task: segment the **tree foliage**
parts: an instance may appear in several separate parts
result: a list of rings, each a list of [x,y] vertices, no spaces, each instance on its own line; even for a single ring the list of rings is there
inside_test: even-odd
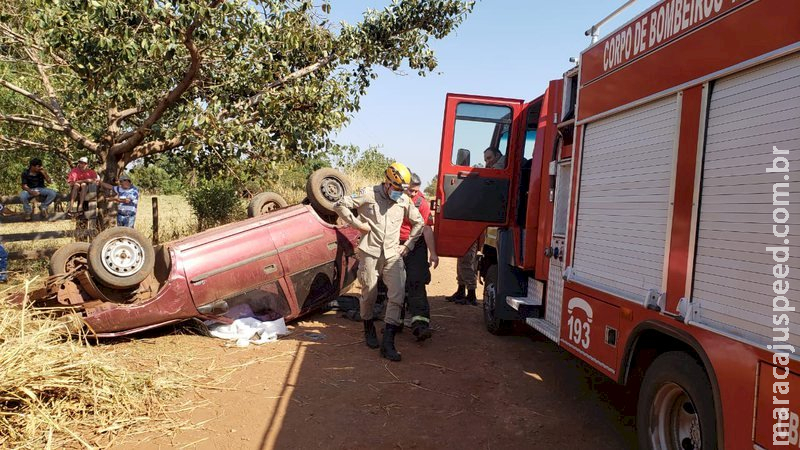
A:
[[[437,176],[434,176],[425,188],[423,192],[428,199],[433,199],[436,197],[437,181]]]
[[[330,3],[315,4],[308,0],[7,0],[0,5],[0,150],[26,150],[52,153],[68,161],[78,151],[96,155],[107,179],[115,177],[131,161],[165,152],[183,156],[189,161],[245,159],[273,162],[286,158],[310,158],[331,144],[329,133],[345,124],[381,66],[395,71],[406,67],[422,75],[434,69],[437,63],[428,40],[443,38],[461,23],[473,6],[469,0],[397,0],[383,10],[368,10],[358,24],[329,23]]]

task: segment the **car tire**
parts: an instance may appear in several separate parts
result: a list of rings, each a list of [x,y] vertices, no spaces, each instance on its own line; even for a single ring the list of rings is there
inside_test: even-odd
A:
[[[85,242],[74,242],[65,245],[56,250],[50,259],[49,266],[50,275],[60,275],[71,271],[81,266],[88,266],[88,254],[90,244]]]
[[[508,334],[513,329],[513,321],[496,318],[496,287],[498,275],[498,269],[497,264],[492,264],[487,270],[484,278],[483,307],[484,319],[486,328],[491,334],[500,335]]]
[[[94,238],[89,248],[89,269],[94,278],[105,286],[115,289],[128,289],[136,286],[146,279],[153,271],[155,260],[154,247],[142,234],[131,228],[125,227],[115,227],[103,231]]]
[[[326,216],[337,215],[333,207],[335,203],[345,196],[350,194],[352,190],[349,178],[341,172],[332,168],[322,168],[313,172],[309,178],[306,185],[306,193],[311,204],[317,213],[321,216]]]
[[[288,206],[287,202],[283,197],[276,193],[272,192],[263,192],[254,196],[250,202],[247,209],[247,213],[250,218],[266,214],[268,213]]]
[[[714,450],[718,449],[715,410],[712,389],[708,376],[698,361],[686,353],[678,351],[671,351],[663,354],[655,359],[646,372],[640,388],[637,409],[637,429],[639,448],[646,450],[702,448],[704,450]]]

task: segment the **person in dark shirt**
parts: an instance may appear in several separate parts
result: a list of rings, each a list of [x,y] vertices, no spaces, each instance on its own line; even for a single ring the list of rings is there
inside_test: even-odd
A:
[[[20,195],[26,220],[31,220],[32,208],[29,203],[31,198],[38,197],[42,200],[39,209],[43,219],[49,218],[49,207],[56,197],[57,192],[46,187],[46,183],[51,183],[52,181],[43,166],[41,159],[37,158],[32,158],[29,163],[29,167],[22,172],[21,181],[22,191]]]

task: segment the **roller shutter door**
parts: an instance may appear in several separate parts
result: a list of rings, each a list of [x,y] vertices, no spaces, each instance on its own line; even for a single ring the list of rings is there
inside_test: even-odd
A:
[[[692,297],[699,307],[694,320],[759,343],[773,342],[772,306],[775,262],[765,248],[784,245],[783,239],[773,236],[773,209],[784,208],[789,212],[789,241],[790,252],[787,297],[800,312],[800,261],[797,234],[800,229],[800,142],[800,56],[793,55],[717,81],[713,87],[708,110],[708,125],[704,158]],[[779,186],[777,190],[790,193],[777,200],[789,200],[789,205],[773,206],[773,188],[776,183],[785,183],[784,174],[766,173],[773,160],[773,147],[789,151],[790,177],[787,185]],[[791,343],[796,346],[800,345],[800,313],[789,312]]]
[[[642,300],[651,289],[662,290],[674,149],[678,119],[677,96],[669,97],[586,125],[581,158],[581,171],[573,265],[574,274],[587,283],[636,301]]]

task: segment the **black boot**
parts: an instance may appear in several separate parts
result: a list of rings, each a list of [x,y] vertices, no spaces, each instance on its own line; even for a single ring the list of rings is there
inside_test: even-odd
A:
[[[458,287],[456,291],[453,295],[446,297],[445,300],[449,302],[454,302],[465,297],[465,286],[463,285],[458,285]]]
[[[415,321],[412,325],[412,332],[415,337],[417,341],[423,341],[431,338],[432,334],[431,330],[427,322],[423,321]]]
[[[364,328],[364,332],[366,345],[370,348],[375,349],[380,346],[378,342],[376,330],[374,324],[374,320],[363,320]]]
[[[381,356],[392,361],[401,361],[401,354],[395,349],[394,340],[398,327],[387,323],[384,331],[382,344],[380,350]]]
[[[475,289],[469,289],[467,295],[464,297],[460,299],[456,300],[456,303],[462,305],[477,305],[477,301],[475,291]]]

